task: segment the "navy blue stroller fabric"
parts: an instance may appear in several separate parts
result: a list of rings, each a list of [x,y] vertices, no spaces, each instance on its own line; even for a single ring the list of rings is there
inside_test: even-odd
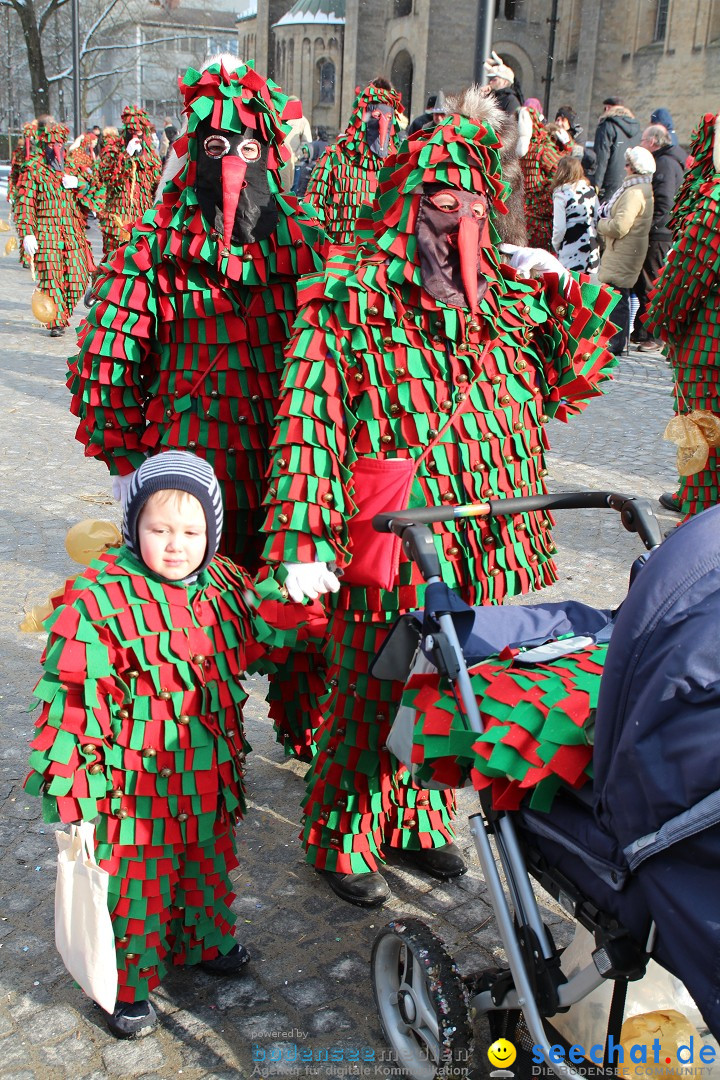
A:
[[[647,561],[618,613],[604,669],[595,727],[594,780],[595,811],[602,827],[618,840],[638,878],[659,931],[655,957],[684,981],[714,1035],[720,1038],[720,507],[712,508],[679,527]]]
[[[506,647],[532,647],[556,638],[572,635],[588,635],[599,641],[608,640],[612,628],[613,612],[594,608],[576,601],[566,601],[518,606],[493,606],[473,608],[468,606],[444,583],[435,583],[426,588],[425,609],[416,613],[417,619],[422,619],[426,613],[451,612],[460,643],[467,663],[473,664],[500,652]]]

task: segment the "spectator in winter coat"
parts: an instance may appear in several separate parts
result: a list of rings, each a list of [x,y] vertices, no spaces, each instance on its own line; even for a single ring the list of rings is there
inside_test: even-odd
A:
[[[427,98],[425,111],[412,120],[406,132],[407,137],[411,136],[415,131],[419,130],[432,122],[433,116],[432,111],[437,99],[437,94],[430,94]]]
[[[603,102],[604,112],[600,119],[595,133],[594,148],[597,160],[594,175],[589,177],[597,189],[601,200],[606,200],[623,184],[625,163],[624,154],[625,150],[638,144],[641,132],[640,123],[630,110],[625,107],[619,98],[611,97]]]
[[[552,244],[562,265],[568,270],[586,273],[595,273],[599,267],[600,257],[596,226],[599,209],[597,194],[585,175],[580,160],[572,156],[564,156],[558,163],[552,184],[553,192],[553,221]]]
[[[648,249],[639,278],[634,288],[639,303],[632,339],[641,351],[655,351],[658,346],[649,336],[641,320],[647,307],[648,293],[664,264],[672,243],[672,236],[669,226],[670,213],[684,174],[683,168],[675,154],[668,129],[660,124],[652,124],[644,130],[640,145],[653,153],[656,168],[652,180],[654,207]]]
[[[648,248],[650,228],[653,220],[653,204],[652,177],[655,171],[655,160],[651,152],[637,145],[625,151],[625,179],[606,204],[601,207],[597,230],[605,245],[598,275],[600,282],[611,285],[621,293],[621,300],[614,311],[613,320],[621,328],[610,341],[607,349],[619,356],[625,348],[629,331],[629,297],[642,268]]]

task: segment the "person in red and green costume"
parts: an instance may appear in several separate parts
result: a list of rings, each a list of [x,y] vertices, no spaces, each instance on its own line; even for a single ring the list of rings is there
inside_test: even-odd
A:
[[[678,491],[661,495],[660,504],[687,517],[720,503],[720,447],[717,432],[720,425],[720,366],[718,362],[718,316],[720,301],[720,114],[706,113],[693,134],[687,171],[677,195],[669,223],[673,236],[673,244],[649,298],[645,326],[649,333],[662,341],[673,373],[675,405],[678,415],[694,414],[709,441],[706,463],[690,474],[680,477]]]
[[[304,197],[320,214],[326,231],[335,244],[352,244],[355,238],[355,224],[361,207],[372,203],[376,190],[378,172],[387,156],[395,149],[400,131],[399,118],[403,114],[400,96],[385,79],[377,79],[363,90],[355,99],[350,120],[344,133],[326,150],[313,169]]]
[[[103,261],[107,260],[127,239],[132,227],[152,205],[162,170],[161,160],[151,141],[151,125],[147,113],[137,106],[127,105],[121,115],[122,124],[117,143],[113,146],[109,144],[98,163],[93,182],[93,195],[97,200],[100,209],[99,222],[103,238]]]
[[[566,150],[561,149],[553,136],[546,128],[539,112],[531,106],[521,110],[530,120],[532,128],[527,151],[520,159],[524,182],[527,228],[529,244],[552,252],[553,194],[551,185],[557,164],[563,155],[570,152],[569,144]]]
[[[286,345],[297,306],[297,277],[319,268],[327,239],[312,215],[292,196],[283,194],[280,171],[289,154],[284,142],[289,120],[302,107],[248,66],[229,56],[210,63],[204,71],[189,70],[181,82],[188,129],[172,146],[163,198],[134,228],[129,242],[110,259],[96,288],[97,301],[79,331],[80,354],[70,361],[71,410],[80,418],[77,434],[88,456],[98,458],[109,468],[117,495],[146,456],[174,448],[189,449],[211,462],[223,491],[226,519],[222,550],[253,572],[260,566],[262,509],[271,438]],[[293,657],[292,669],[270,680],[271,714],[286,752],[309,759],[317,717],[314,694],[324,688],[309,652]]]
[[[94,265],[85,226],[87,212],[92,209],[87,182],[65,163],[65,149],[69,131],[64,124],[53,123],[37,128],[38,150],[21,171],[15,191],[14,215],[23,250],[27,257],[34,261],[38,288],[52,298],[57,307],[56,315],[48,325],[52,337],[62,335],[68,325],[74,308],[83,294]]]
[[[471,405],[418,468],[409,504],[440,505],[543,492],[548,422],[577,414],[608,376],[615,359],[603,348],[615,329],[607,318],[616,300],[610,290],[567,276],[553,256],[531,249],[510,246],[510,258],[520,268],[548,269],[543,278],[521,277],[499,251],[497,224],[509,192],[502,175],[499,143],[492,122],[500,112],[476,87],[449,103],[450,114],[434,128],[417,132],[379,174],[378,199],[364,226],[364,243],[354,249],[333,249],[325,271],[302,282],[301,305],[288,350],[268,497],[266,560],[286,564],[291,597],[333,591],[324,722],[317,734],[318,752],[309,771],[302,836],[308,859],[343,899],[368,907],[384,903],[390,892],[380,870],[387,849],[438,878],[453,878],[466,868],[452,841],[452,793],[418,790],[384,746],[403,686],[369,677],[368,664],[397,615],[423,605],[424,585],[417,569],[403,557],[394,589],[342,585],[330,570],[351,565],[348,525],[355,511],[351,469],[358,457],[417,459],[468,393]],[[486,604],[551,584],[556,578],[549,516],[534,512],[515,519],[484,519],[435,527],[444,578],[471,604]]]
[[[224,512],[218,483],[208,463],[189,453],[176,451],[147,460],[133,476],[124,510],[124,545],[95,560],[67,586],[50,621],[43,676],[34,692],[41,705],[25,788],[43,799],[44,821],[71,823],[96,819],[96,859],[110,876],[108,901],[115,936],[118,977],[116,1008],[105,1016],[110,1030],[118,1039],[146,1036],[158,1022],[150,997],[171,965],[197,966],[214,975],[236,975],[250,958],[246,948],[234,939],[233,889],[229,874],[237,865],[234,828],[244,811],[244,761],[249,747],[244,737],[242,679],[247,668],[266,667],[294,642],[304,619],[304,609],[285,603],[272,574],[254,583],[245,570],[217,554]]]

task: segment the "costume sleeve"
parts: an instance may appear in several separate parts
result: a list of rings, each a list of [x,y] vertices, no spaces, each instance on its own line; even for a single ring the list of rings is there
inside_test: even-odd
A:
[[[342,282],[332,281],[333,269],[329,263],[327,274],[333,290],[333,302],[325,301],[322,276],[306,277],[299,294],[301,306],[288,348],[275,435],[273,440],[269,490],[264,503],[269,507],[264,529],[269,534],[264,557],[270,562],[345,561],[348,554],[346,519],[356,511],[347,489],[350,476],[349,466],[355,458],[351,440],[356,420],[348,405],[349,397],[341,355],[351,332],[341,325],[343,304],[341,293],[346,291]]]
[[[556,274],[547,273],[543,277],[542,297],[549,309],[550,317],[540,324],[539,354],[544,358],[539,374],[545,415],[563,420],[583,410],[590,399],[602,393],[601,384],[610,378],[617,359],[605,347],[617,328],[608,318],[620,298],[618,293],[601,285],[592,284],[589,280],[569,275],[564,285]]]
[[[21,244],[23,238],[28,235],[37,235],[36,199],[37,193],[37,178],[32,167],[27,167],[20,173],[15,191],[14,217]]]
[[[635,186],[626,190],[614,206],[610,217],[601,219],[598,224],[598,234],[605,238],[616,239],[624,237],[629,232],[638,216],[643,210],[644,204],[642,195]]]
[[[43,796],[43,813],[46,821],[92,820],[98,812],[97,801],[106,797],[108,787],[106,766],[114,764],[114,733],[111,718],[111,704],[120,705],[125,693],[114,674],[113,651],[109,635],[97,625],[83,597],[76,597],[73,603],[61,606],[49,621],[50,633],[43,660],[44,674],[35,690],[35,697],[42,702],[41,714],[36,722],[37,734],[31,744],[30,772],[24,784],[28,793]]]
[[[682,333],[686,323],[703,304],[710,304],[713,293],[716,310],[718,290],[720,286],[720,235],[718,231],[718,213],[716,200],[706,199],[688,221],[672,247],[650,295],[645,325],[649,332],[665,341]]]
[[[565,200],[564,194],[557,189],[553,197],[553,211],[552,244],[553,248],[558,251],[564,238],[566,230],[566,223]]]
[[[325,208],[332,176],[332,161],[329,147],[316,163],[311,173],[303,200],[315,207],[318,214],[323,222],[325,217]]]
[[[81,327],[78,340],[81,352],[70,360],[68,386],[72,394],[71,411],[80,419],[75,437],[85,446],[86,455],[100,458],[114,474],[128,474],[140,465],[146,456],[141,442],[145,425],[144,408],[148,396],[146,388],[153,371],[152,355],[156,329],[157,305],[152,286],[153,276],[149,272],[153,264],[151,245],[152,229],[140,226],[133,234],[133,241],[118,251],[98,292],[98,299]]]

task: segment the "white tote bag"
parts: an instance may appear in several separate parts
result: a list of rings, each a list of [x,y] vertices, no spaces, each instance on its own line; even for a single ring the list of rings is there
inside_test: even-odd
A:
[[[69,833],[55,831],[59,851],[55,898],[55,944],[68,971],[86,993],[107,1012],[112,1013],[115,1008],[118,984],[115,940],[108,904],[109,873],[97,865],[94,852],[94,825],[89,822],[71,826]]]

